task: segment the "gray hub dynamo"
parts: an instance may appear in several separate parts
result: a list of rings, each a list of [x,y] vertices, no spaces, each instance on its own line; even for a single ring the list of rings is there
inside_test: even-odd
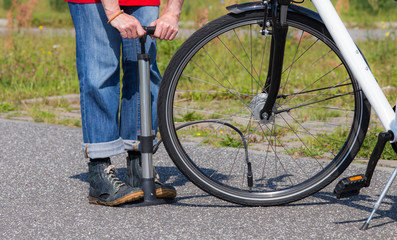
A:
[[[261,120],[260,113],[260,112],[263,108],[265,104],[268,97],[268,94],[266,93],[260,93],[253,98],[250,104],[251,108],[251,112],[255,120],[262,124],[266,124],[274,121],[274,114],[271,115],[270,118],[265,117],[262,119]],[[276,105],[274,105],[273,108],[273,112],[276,111]]]

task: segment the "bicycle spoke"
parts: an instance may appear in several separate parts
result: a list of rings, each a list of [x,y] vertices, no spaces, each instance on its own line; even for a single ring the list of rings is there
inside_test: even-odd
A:
[[[310,85],[305,87],[301,92],[305,92],[306,90],[307,89],[308,89],[313,86],[334,70],[342,65],[341,63],[340,65],[339,65],[330,71],[329,71],[316,80],[311,83]],[[329,89],[337,87],[339,87],[341,83],[348,81],[350,79],[347,79],[337,85],[331,86],[333,87],[327,87],[321,89],[325,90],[323,89]],[[293,96],[293,98],[291,98],[287,101],[290,101],[297,95],[299,94],[295,94],[291,96]]]
[[[262,49],[262,55],[260,67],[259,74],[259,81],[261,78],[262,70],[263,64],[264,66],[265,52],[266,49],[268,38],[266,35],[264,45]],[[261,82],[261,86],[264,86],[264,84],[261,80],[260,84]]]
[[[238,62],[250,76],[251,78],[256,80],[257,83],[259,83],[255,78],[250,72],[248,69],[239,59],[230,49],[220,38],[218,38],[223,45],[228,51]]]
[[[234,33],[240,45],[244,52],[246,57],[250,63],[251,67],[251,70],[253,66],[252,59],[251,60],[244,46],[243,45],[243,44],[237,34],[235,30],[233,30]],[[250,71],[251,78],[255,80],[258,84],[260,82],[258,81],[254,77],[252,73]],[[259,80],[259,76],[256,70],[254,68],[254,71],[256,75],[256,77],[257,75]],[[252,32],[250,29],[250,33],[252,33]],[[251,47],[252,49],[252,44]],[[251,24],[250,27],[251,28]]]
[[[301,104],[297,106],[293,107],[289,107],[288,109],[284,109],[281,111],[276,111],[276,113],[280,113],[292,110],[298,108],[322,102],[336,98],[348,95],[350,95],[354,92],[351,92],[343,94],[328,94],[333,96],[332,97],[324,98],[319,100],[313,101],[311,100],[315,99],[320,96],[326,95],[325,93],[329,90],[338,88],[342,86],[343,86],[343,82],[345,82],[348,80],[344,80],[344,81],[333,86],[311,90],[305,92],[311,92],[322,91],[316,95],[312,96],[312,97]],[[282,105],[278,106],[281,107],[289,102],[298,95],[304,91],[300,91],[302,92],[295,94],[291,94],[289,95],[293,97],[289,98],[285,103],[284,101]],[[306,90],[307,88],[303,89]],[[308,102],[311,101],[313,102]]]
[[[282,115],[280,115],[281,117],[284,121],[290,128],[293,132],[293,133],[299,140],[301,142],[303,147],[307,149],[307,150],[313,154],[310,155],[314,155],[311,150],[303,140],[297,133],[297,132],[293,130],[293,129],[285,119]],[[314,135],[312,134],[297,121],[292,117],[306,132],[311,136],[318,141]],[[318,159],[313,156],[311,157],[323,168],[322,164],[318,161]]]
[[[295,109],[307,106],[318,103],[330,100],[336,98],[343,97],[341,96],[353,95],[354,92],[350,92],[345,94],[336,95],[332,97],[326,98],[319,100],[304,104],[299,105],[294,107],[289,107],[291,108],[276,111],[275,114],[279,114],[284,112],[288,112],[294,109]]]
[[[298,168],[300,168],[302,172],[307,176],[305,177],[309,177],[305,172],[304,170],[292,156],[291,158],[292,153],[290,152],[289,151],[289,150],[285,148],[284,144],[281,143],[279,139],[275,137],[276,141],[278,142],[280,146],[282,146],[284,150],[289,156],[293,163],[294,161],[297,167],[298,165]],[[295,131],[294,132],[294,133],[302,143],[303,143],[303,142],[299,136],[297,135]],[[286,122],[292,131],[293,131],[293,130],[290,125]],[[288,175],[287,170],[286,172],[285,167],[284,169],[286,174]],[[275,132],[274,135],[275,136],[276,136]],[[274,126],[273,128],[275,129]],[[291,173],[290,175],[292,175]],[[284,120],[285,122],[285,119]]]
[[[234,90],[234,91],[235,92],[231,91],[219,82],[216,78],[211,75],[206,71],[199,65],[192,60],[193,63],[197,66],[205,73],[211,78],[218,83],[225,89],[229,91],[229,93],[230,93],[239,98],[241,102],[247,106],[248,108],[248,106],[241,97],[242,96],[239,96],[238,92]]]
[[[257,123],[257,127],[256,127],[252,130],[250,134],[246,135],[248,136],[252,134],[254,132],[259,128],[262,131],[263,135],[267,140],[269,142],[268,147],[269,149],[270,147],[275,154],[275,166],[277,166],[277,161],[278,162],[280,162],[280,164],[286,174],[288,175],[288,173],[282,163],[277,153],[276,141],[277,143],[278,141],[278,139],[276,137],[275,130],[274,125],[275,127],[275,124],[271,125],[274,126],[270,129],[267,125],[263,125],[272,133],[270,135],[275,137],[276,140],[273,142],[275,142],[274,146],[270,143],[272,142],[267,136],[264,132],[265,132],[261,124]],[[288,178],[289,178],[291,183],[293,184],[292,178],[291,180],[289,176]],[[262,174],[261,179],[264,179],[264,174]],[[267,158],[267,153],[266,155],[266,160]],[[276,168],[276,173],[277,171],[277,167]],[[279,161],[276,160],[278,159]],[[264,169],[263,170],[264,172]],[[277,176],[277,173],[276,174]]]
[[[195,77],[183,74],[183,77],[186,77],[193,80],[218,87],[222,87],[221,88],[226,90],[230,93],[237,90],[227,88],[222,85],[211,83],[213,82],[209,82],[202,79],[196,78]],[[194,90],[190,90],[186,89],[188,90],[184,90],[182,91],[189,92],[205,92],[221,94],[226,94],[228,93],[216,91],[208,91]],[[240,92],[236,92],[239,94],[237,95],[248,96],[252,96],[252,94],[247,94]],[[177,90],[180,92],[183,90]]]
[[[288,74],[286,78],[286,79],[285,83],[283,87],[280,86],[280,89],[282,89],[281,93],[283,93],[284,92],[286,87],[289,82],[289,78],[292,70],[293,68],[293,66],[296,60],[295,60],[301,43],[303,35],[304,32],[302,31],[299,41],[297,45],[293,59],[291,65],[286,69],[289,69]]]
[[[231,87],[233,88],[233,85],[226,76],[224,72],[220,69],[219,65],[217,64],[216,63],[214,60],[206,50],[204,47],[202,48],[210,59],[213,64],[214,62],[214,64],[219,71],[223,75],[224,79],[228,82]],[[237,90],[233,90],[236,92],[237,92]]]
[[[312,90],[297,92],[299,93],[283,94],[276,97],[278,98],[287,98],[291,96],[301,95],[309,93],[313,93],[314,92],[337,88],[351,85],[351,83],[346,83],[348,84],[343,84],[332,86],[325,87],[321,88],[313,89]]]
[[[308,66],[305,68],[300,72],[295,75],[290,81],[294,80],[295,79],[299,76],[301,75],[316,64],[317,63],[324,58],[325,58],[326,55],[332,52],[330,51],[320,57],[314,61]]]
[[[283,70],[282,74],[284,74],[287,70],[291,68],[293,64],[294,64],[299,60],[314,47],[319,40],[318,39],[315,41],[306,49],[305,50],[299,57],[297,57],[295,61],[294,61],[288,66]]]

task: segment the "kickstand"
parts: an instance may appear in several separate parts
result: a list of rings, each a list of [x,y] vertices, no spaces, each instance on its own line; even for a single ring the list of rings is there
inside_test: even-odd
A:
[[[366,186],[364,187],[369,187],[375,167],[382,153],[387,142],[393,140],[394,138],[394,134],[390,131],[388,132],[380,133],[378,137],[378,141],[373,152],[372,152],[366,173]],[[395,178],[397,174],[397,168],[396,168],[391,175],[382,192],[378,199],[374,205],[374,207],[369,217],[365,223],[361,226],[360,230],[367,230],[370,222],[373,217],[374,213],[376,212],[380,205],[383,199]]]
[[[389,179],[380,195],[378,199],[374,205],[374,207],[369,217],[359,230],[367,230],[369,226],[369,224],[375,213],[379,207],[382,201],[395,178],[396,178],[397,174],[397,166],[392,173]]]

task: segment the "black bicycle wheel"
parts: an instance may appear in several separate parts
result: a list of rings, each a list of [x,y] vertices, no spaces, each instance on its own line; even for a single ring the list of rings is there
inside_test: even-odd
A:
[[[317,20],[293,11],[288,13],[288,30],[281,86],[273,110],[275,114],[268,120],[260,120],[259,115],[267,96],[263,91],[268,71],[271,37],[260,34],[263,22],[263,11],[254,11],[240,14],[228,14],[209,23],[190,37],[180,48],[172,59],[164,75],[159,96],[158,114],[161,135],[168,153],[178,168],[196,185],[210,194],[222,199],[239,204],[261,206],[282,204],[298,200],[322,189],[344,171],[359,150],[365,136],[369,121],[370,106],[323,24]],[[194,124],[182,125],[192,120]],[[234,126],[238,131],[226,126]]]

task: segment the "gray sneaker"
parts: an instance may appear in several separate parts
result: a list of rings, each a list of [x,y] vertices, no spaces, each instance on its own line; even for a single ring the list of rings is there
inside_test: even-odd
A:
[[[142,168],[141,153],[133,151],[128,151],[127,164],[127,175],[126,182],[128,186],[141,188]],[[154,170],[155,183],[156,193],[156,197],[160,199],[175,199],[177,194],[176,190],[174,187],[167,184],[164,184],[159,181],[159,175]]]
[[[122,182],[115,176],[116,170],[114,166],[110,164],[110,158],[108,162],[88,162],[89,170],[89,179],[90,187],[88,199],[90,203],[94,204],[98,204],[110,206],[115,206],[143,199],[144,195],[143,191],[139,188],[129,186]]]

